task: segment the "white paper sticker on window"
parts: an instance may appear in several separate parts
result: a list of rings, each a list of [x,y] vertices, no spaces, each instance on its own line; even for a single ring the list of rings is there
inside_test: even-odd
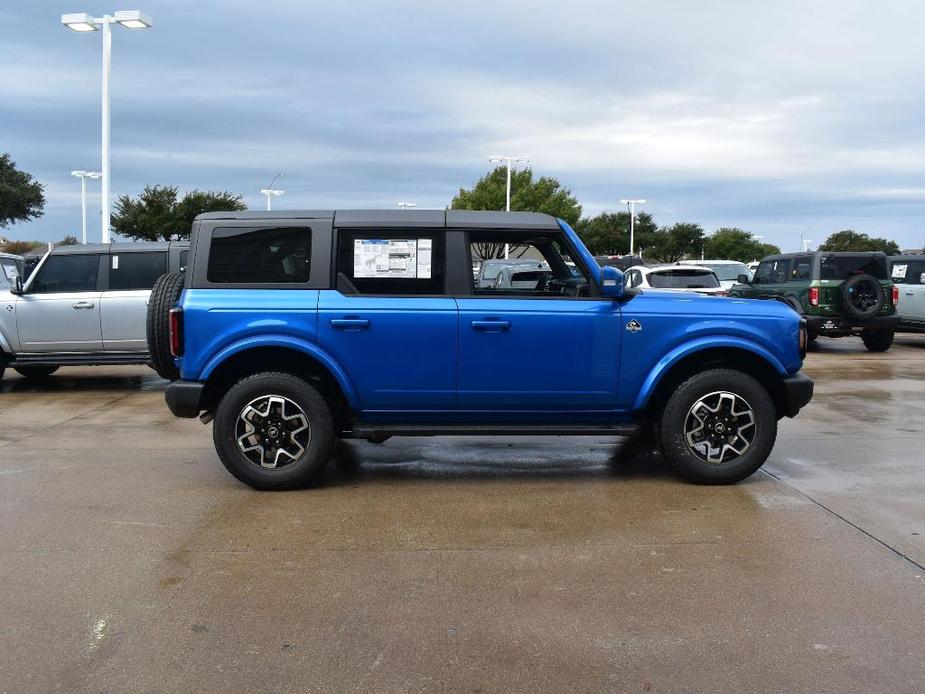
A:
[[[114,270],[118,270],[119,266],[119,256],[117,255],[113,255],[111,256],[112,260],[112,269]]]
[[[431,251],[432,241],[428,239],[354,239],[354,265],[353,272],[354,278],[431,278]]]
[[[906,276],[907,268],[907,264],[894,264],[892,268],[892,279],[904,279]]]

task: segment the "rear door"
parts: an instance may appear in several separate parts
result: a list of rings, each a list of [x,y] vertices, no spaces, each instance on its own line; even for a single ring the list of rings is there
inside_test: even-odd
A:
[[[108,258],[106,277],[108,285],[101,294],[101,328],[104,351],[121,351],[142,352],[147,350],[146,335],[146,318],[148,301],[154,282],[167,271],[167,253],[165,249],[151,252],[112,252]]]
[[[105,267],[102,263],[106,256],[98,253],[84,254],[65,253],[48,256],[23,294],[16,301],[17,326],[22,352],[97,352],[102,350],[100,318],[100,277]]]
[[[318,340],[321,347],[343,365],[357,389],[363,410],[368,414],[451,410],[455,407],[456,389],[458,314],[456,301],[445,293],[445,235],[443,229],[379,227],[338,229],[335,265],[336,288],[320,292],[318,308]]]

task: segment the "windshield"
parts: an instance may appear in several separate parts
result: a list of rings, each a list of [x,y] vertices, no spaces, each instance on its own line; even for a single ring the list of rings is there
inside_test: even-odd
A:
[[[737,280],[740,274],[744,274],[751,277],[752,273],[744,263],[724,263],[720,264],[704,263],[700,264],[708,268],[715,272],[719,280],[724,281]]]
[[[677,269],[656,271],[649,274],[648,281],[651,287],[658,288],[690,289],[701,288],[716,288],[720,286],[716,276],[712,271],[708,270]]]
[[[820,280],[842,280],[857,274],[868,274],[879,280],[887,280],[887,274],[885,264],[882,259],[872,255],[842,256],[831,255],[822,257],[820,265]]]

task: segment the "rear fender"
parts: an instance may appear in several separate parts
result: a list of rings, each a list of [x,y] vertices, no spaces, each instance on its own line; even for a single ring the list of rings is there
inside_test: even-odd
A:
[[[316,345],[285,335],[275,335],[271,334],[246,338],[226,346],[212,357],[203,368],[197,380],[205,382],[209,377],[225,360],[234,355],[250,349],[266,347],[279,347],[293,349],[313,358],[326,368],[339,385],[350,407],[356,410],[360,409],[360,401],[356,390],[342,367],[328,354]],[[271,370],[273,365],[268,365]]]
[[[652,369],[643,383],[632,408],[637,411],[644,408],[657,388],[661,380],[670,370],[676,364],[683,359],[700,351],[716,348],[731,348],[744,350],[752,353],[768,362],[781,377],[786,376],[787,372],[783,364],[771,352],[760,345],[745,339],[731,336],[705,337],[692,340],[676,347],[665,355]]]

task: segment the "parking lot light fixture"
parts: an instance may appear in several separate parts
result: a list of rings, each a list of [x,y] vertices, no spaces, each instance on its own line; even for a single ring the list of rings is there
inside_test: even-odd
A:
[[[634,230],[637,204],[641,205],[646,204],[647,200],[645,199],[622,199],[619,203],[628,205],[630,216],[630,227],[629,250],[629,255],[632,256],[634,249]]]
[[[286,175],[284,172],[277,172],[268,186],[260,190],[261,194],[266,196],[267,200],[267,211],[271,211],[271,201],[272,197],[278,197],[284,194],[284,190],[277,189],[273,188],[274,183],[280,178]]]
[[[81,199],[82,221],[82,231],[81,240],[82,244],[87,244],[87,221],[86,198],[86,178],[97,179],[101,177],[101,172],[82,170],[76,170],[71,172],[71,177],[76,177],[81,179]]]
[[[495,163],[506,163],[506,204],[505,211],[510,211],[511,205],[511,169],[513,163],[525,163],[531,161],[527,158],[524,158],[506,155],[490,155],[489,161]],[[504,244],[504,258],[509,258],[509,244]]]
[[[397,205],[403,210],[416,207],[416,202],[402,201],[397,201]]]
[[[110,240],[111,207],[110,192],[111,188],[110,165],[110,83],[111,61],[111,25],[117,23],[128,28],[137,29],[150,28],[152,24],[151,18],[142,12],[134,10],[116,12],[112,15],[106,14],[101,17],[94,17],[85,13],[64,14],[61,18],[62,25],[76,32],[88,32],[102,30],[103,53],[102,60],[102,153],[101,175],[102,221],[102,241],[107,244]]]

